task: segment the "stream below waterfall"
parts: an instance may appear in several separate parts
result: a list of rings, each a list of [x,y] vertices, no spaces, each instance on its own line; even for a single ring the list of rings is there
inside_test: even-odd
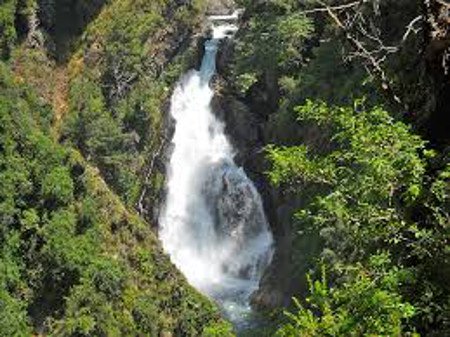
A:
[[[243,170],[235,164],[233,159],[235,152],[225,134],[223,123],[216,118],[210,106],[214,93],[210,83],[216,71],[216,56],[220,40],[231,36],[238,28],[233,24],[225,23],[220,16],[213,18],[213,35],[205,44],[205,50],[200,71],[191,70],[181,78],[173,93],[170,112],[176,123],[175,130],[172,141],[174,147],[168,166],[167,191],[166,202],[159,219],[160,225],[159,236],[165,250],[170,256],[172,261],[184,274],[190,283],[200,291],[216,301],[226,317],[238,327],[244,327],[251,312],[250,301],[251,294],[258,288],[261,276],[272,258],[273,240],[263,208],[261,198],[254,185]]]

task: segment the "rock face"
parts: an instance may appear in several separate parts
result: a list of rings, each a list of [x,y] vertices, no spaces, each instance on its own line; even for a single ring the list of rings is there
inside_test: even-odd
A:
[[[229,96],[227,97],[217,97],[215,103],[217,110],[227,125],[226,130],[234,146],[239,151],[236,155],[236,162],[244,167],[246,172],[253,181],[262,197],[264,208],[275,240],[275,250],[272,262],[262,278],[259,290],[252,296],[252,305],[259,309],[271,309],[288,305],[293,294],[306,292],[307,288],[304,277],[310,266],[310,256],[314,256],[314,252],[318,251],[320,244],[319,237],[313,234],[303,237],[301,242],[296,242],[295,247],[307,252],[300,261],[297,257],[294,265],[292,260],[295,234],[294,221],[294,214],[308,199],[301,196],[308,193],[307,189],[299,195],[286,192],[271,185],[265,174],[270,167],[265,157],[263,147],[271,142],[267,137],[270,122],[260,117],[254,109],[235,97]]]
[[[230,14],[234,11],[235,7],[235,4],[233,0],[208,0],[207,5],[207,14],[210,15],[226,15]]]
[[[271,266],[267,270],[260,283],[260,288],[252,297],[252,303],[254,307],[262,309],[270,309],[287,305],[290,301],[293,294],[299,294],[307,291],[305,276],[310,266],[311,257],[320,249],[320,241],[318,235],[310,234],[302,236],[301,242],[296,241],[295,247],[305,253],[300,260],[297,253],[294,266],[292,259],[294,247],[293,243],[298,226],[294,228],[294,213],[308,201],[307,195],[310,191],[306,189],[298,193],[290,193],[274,187],[270,184],[265,173],[271,168],[265,157],[264,148],[267,144],[283,142],[284,138],[291,138],[307,144],[314,144],[321,148],[326,147],[326,135],[309,125],[297,125],[294,117],[288,128],[275,125],[273,117],[278,105],[278,96],[277,81],[275,77],[267,76],[252,87],[246,97],[242,97],[234,93],[229,79],[227,66],[232,63],[233,53],[233,43],[225,40],[218,55],[218,66],[217,93],[212,102],[214,112],[226,125],[225,131],[237,152],[235,158],[236,163],[244,168],[247,174],[251,178],[262,197],[265,211],[273,233],[275,242],[275,252]]]

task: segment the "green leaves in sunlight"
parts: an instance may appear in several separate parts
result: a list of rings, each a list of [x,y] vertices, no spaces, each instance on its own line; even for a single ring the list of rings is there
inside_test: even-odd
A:
[[[310,37],[313,32],[313,24],[305,15],[291,10],[295,6],[284,1],[272,1],[264,5],[259,14],[250,18],[247,29],[246,34],[238,39],[236,48],[237,52],[236,74],[238,78],[247,78],[252,74],[260,76],[266,72],[275,72],[279,69],[284,69],[300,65],[303,61],[303,56],[302,52],[305,47],[305,41]]]
[[[47,109],[28,87],[17,84],[8,68],[0,61],[0,302],[0,336],[30,336],[38,333],[55,336],[158,336],[167,333],[183,336],[200,336],[206,326],[213,329],[222,323],[218,310],[210,301],[192,289],[163,252],[150,225],[126,208],[118,196],[113,193],[95,168],[91,167],[75,149],[56,143],[42,121],[47,114]],[[89,120],[75,120],[73,124],[93,137],[83,144],[99,153],[104,150],[103,145],[114,146],[114,134],[108,137],[104,107],[95,90],[88,93],[84,91],[79,113],[93,118]]]
[[[280,328],[277,333],[278,337],[311,336],[328,336],[332,337],[349,336],[376,336],[393,337],[418,336],[411,331],[406,331],[403,327],[403,323],[415,316],[415,308],[403,300],[399,292],[400,285],[409,279],[408,273],[395,267],[391,267],[391,262],[387,253],[371,256],[368,269],[359,264],[345,269],[342,277],[347,280],[342,286],[334,286],[327,280],[325,268],[322,268],[321,278],[315,280],[308,274],[309,294],[302,305],[299,300],[294,301],[297,308],[295,313],[285,312],[289,322]]]
[[[450,252],[446,247],[448,242],[449,204],[450,187],[447,165],[431,176],[426,173],[431,161],[436,161],[436,157],[425,150],[426,143],[413,133],[405,123],[395,121],[382,107],[365,108],[363,99],[350,106],[329,106],[324,103],[308,101],[303,105],[296,108],[299,123],[308,123],[319,128],[330,143],[326,150],[309,145],[286,147],[268,146],[267,151],[272,167],[268,175],[272,182],[280,188],[292,192],[309,188],[308,203],[296,212],[299,237],[306,231],[319,233],[322,239],[322,259],[334,281],[331,286],[324,280],[310,283],[310,295],[307,306],[300,305],[297,313],[289,315],[292,322],[280,329],[279,336],[404,336],[414,332],[411,319],[421,328],[430,328],[429,319],[440,323],[445,332],[450,300],[448,288],[441,280],[450,276]]]

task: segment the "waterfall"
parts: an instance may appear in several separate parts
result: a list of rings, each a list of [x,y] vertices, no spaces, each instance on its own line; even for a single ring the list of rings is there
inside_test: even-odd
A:
[[[210,105],[213,95],[213,90],[210,86],[210,82],[215,73],[216,57],[219,41],[236,31],[237,27],[227,22],[213,26],[213,37],[205,43],[205,51],[200,71],[191,70],[180,80],[175,89],[171,101],[171,113],[176,122],[173,140],[174,149],[169,163],[168,172],[166,204],[161,213],[159,235],[165,250],[170,256],[172,261],[184,274],[193,286],[216,301],[222,309],[226,317],[238,325],[245,321],[246,315],[251,312],[249,302],[251,294],[258,288],[259,281],[265,268],[270,262],[272,255],[272,236],[264,212],[260,195],[242,168],[238,167],[233,161],[234,151],[224,132],[224,125],[213,114]]]

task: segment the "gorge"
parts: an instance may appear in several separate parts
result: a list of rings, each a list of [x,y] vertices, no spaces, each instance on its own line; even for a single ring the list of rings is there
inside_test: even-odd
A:
[[[0,336],[123,337],[323,337],[388,337],[450,336],[450,94],[450,24],[448,0],[430,0],[2,0],[0,4]]]
[[[214,92],[210,84],[215,74],[217,50],[221,40],[232,37],[238,27],[228,21],[237,20],[237,15],[209,17],[212,24],[212,37],[205,42],[205,52],[199,71],[191,70],[181,78],[172,96],[170,112],[175,121],[175,131],[172,142],[174,146],[169,165],[166,204],[161,213],[159,235],[165,249],[175,264],[186,276],[189,282],[202,292],[217,301],[227,317],[238,326],[245,325],[246,319],[250,312],[250,296],[258,287],[260,279],[272,256],[272,236],[266,218],[259,193],[242,168],[237,167],[233,160],[234,151],[224,132],[224,125],[213,114],[211,104]]]

